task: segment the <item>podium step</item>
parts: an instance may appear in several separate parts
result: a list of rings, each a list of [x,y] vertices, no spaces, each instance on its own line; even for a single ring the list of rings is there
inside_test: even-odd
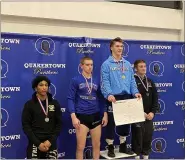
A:
[[[117,159],[122,158],[135,157],[136,155],[137,154],[129,155],[124,153],[120,153],[119,150],[120,149],[114,149],[115,153],[116,156],[113,158],[107,156],[107,154],[108,150],[100,151],[100,156],[101,156],[107,159]]]

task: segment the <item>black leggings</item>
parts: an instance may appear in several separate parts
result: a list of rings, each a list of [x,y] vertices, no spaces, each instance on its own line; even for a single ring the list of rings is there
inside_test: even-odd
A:
[[[57,149],[53,149],[53,148],[46,152],[42,152],[33,144],[29,144],[27,148],[27,159],[33,159],[31,158],[38,159],[56,159],[58,158],[58,154]]]
[[[149,154],[151,151],[151,146],[153,131],[153,122],[149,120],[145,120],[147,121],[143,122],[132,124],[132,148],[134,152],[138,155],[142,154],[143,155],[149,155]]]

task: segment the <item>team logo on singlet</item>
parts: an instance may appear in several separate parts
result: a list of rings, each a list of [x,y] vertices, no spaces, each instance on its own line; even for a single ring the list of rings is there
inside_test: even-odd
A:
[[[47,37],[42,37],[38,39],[37,39],[35,43],[35,49],[41,54],[48,56],[54,55],[55,47],[55,43],[51,38]]]

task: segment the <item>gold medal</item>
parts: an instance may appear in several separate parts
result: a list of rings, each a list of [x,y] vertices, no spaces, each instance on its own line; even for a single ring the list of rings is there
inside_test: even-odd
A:
[[[122,75],[122,79],[125,79],[125,75]]]

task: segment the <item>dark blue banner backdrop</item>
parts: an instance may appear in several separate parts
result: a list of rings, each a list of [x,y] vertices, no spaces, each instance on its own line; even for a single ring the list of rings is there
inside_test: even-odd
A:
[[[38,75],[45,75],[49,77],[52,82],[50,90],[54,98],[60,102],[61,106],[62,118],[63,124],[60,136],[58,140],[59,150],[59,159],[74,159],[75,155],[76,143],[75,130],[72,125],[70,116],[67,110],[67,95],[69,83],[73,76],[80,74],[79,61],[81,57],[88,56],[92,57],[94,61],[94,69],[93,74],[99,77],[100,73],[100,67],[103,61],[107,59],[110,54],[109,45],[110,40],[106,39],[96,39],[84,37],[75,38],[73,37],[59,37],[35,35],[31,35],[3,33],[1,39],[1,91],[1,98],[2,102],[1,111],[1,150],[2,158],[8,159],[25,158],[26,154],[27,139],[22,130],[21,121],[21,113],[25,102],[30,99],[33,92],[31,86],[31,82],[34,77]],[[159,94],[159,99],[160,111],[156,115],[154,119],[154,134],[152,144],[152,151],[151,158],[185,158],[184,149],[184,137],[185,121],[184,117],[185,103],[184,95],[185,91],[184,71],[185,69],[184,56],[184,44],[179,42],[139,41],[126,41],[124,43],[124,57],[133,64],[136,59],[144,59],[147,63],[147,73],[150,78],[154,80]],[[84,151],[84,158],[92,157],[92,152],[91,137],[88,135],[86,147]],[[105,150],[106,146],[104,135],[105,129],[104,128],[101,143],[101,150]],[[115,145],[119,145],[118,136],[116,136]],[[128,147],[131,147],[130,142],[130,135],[128,141]]]

